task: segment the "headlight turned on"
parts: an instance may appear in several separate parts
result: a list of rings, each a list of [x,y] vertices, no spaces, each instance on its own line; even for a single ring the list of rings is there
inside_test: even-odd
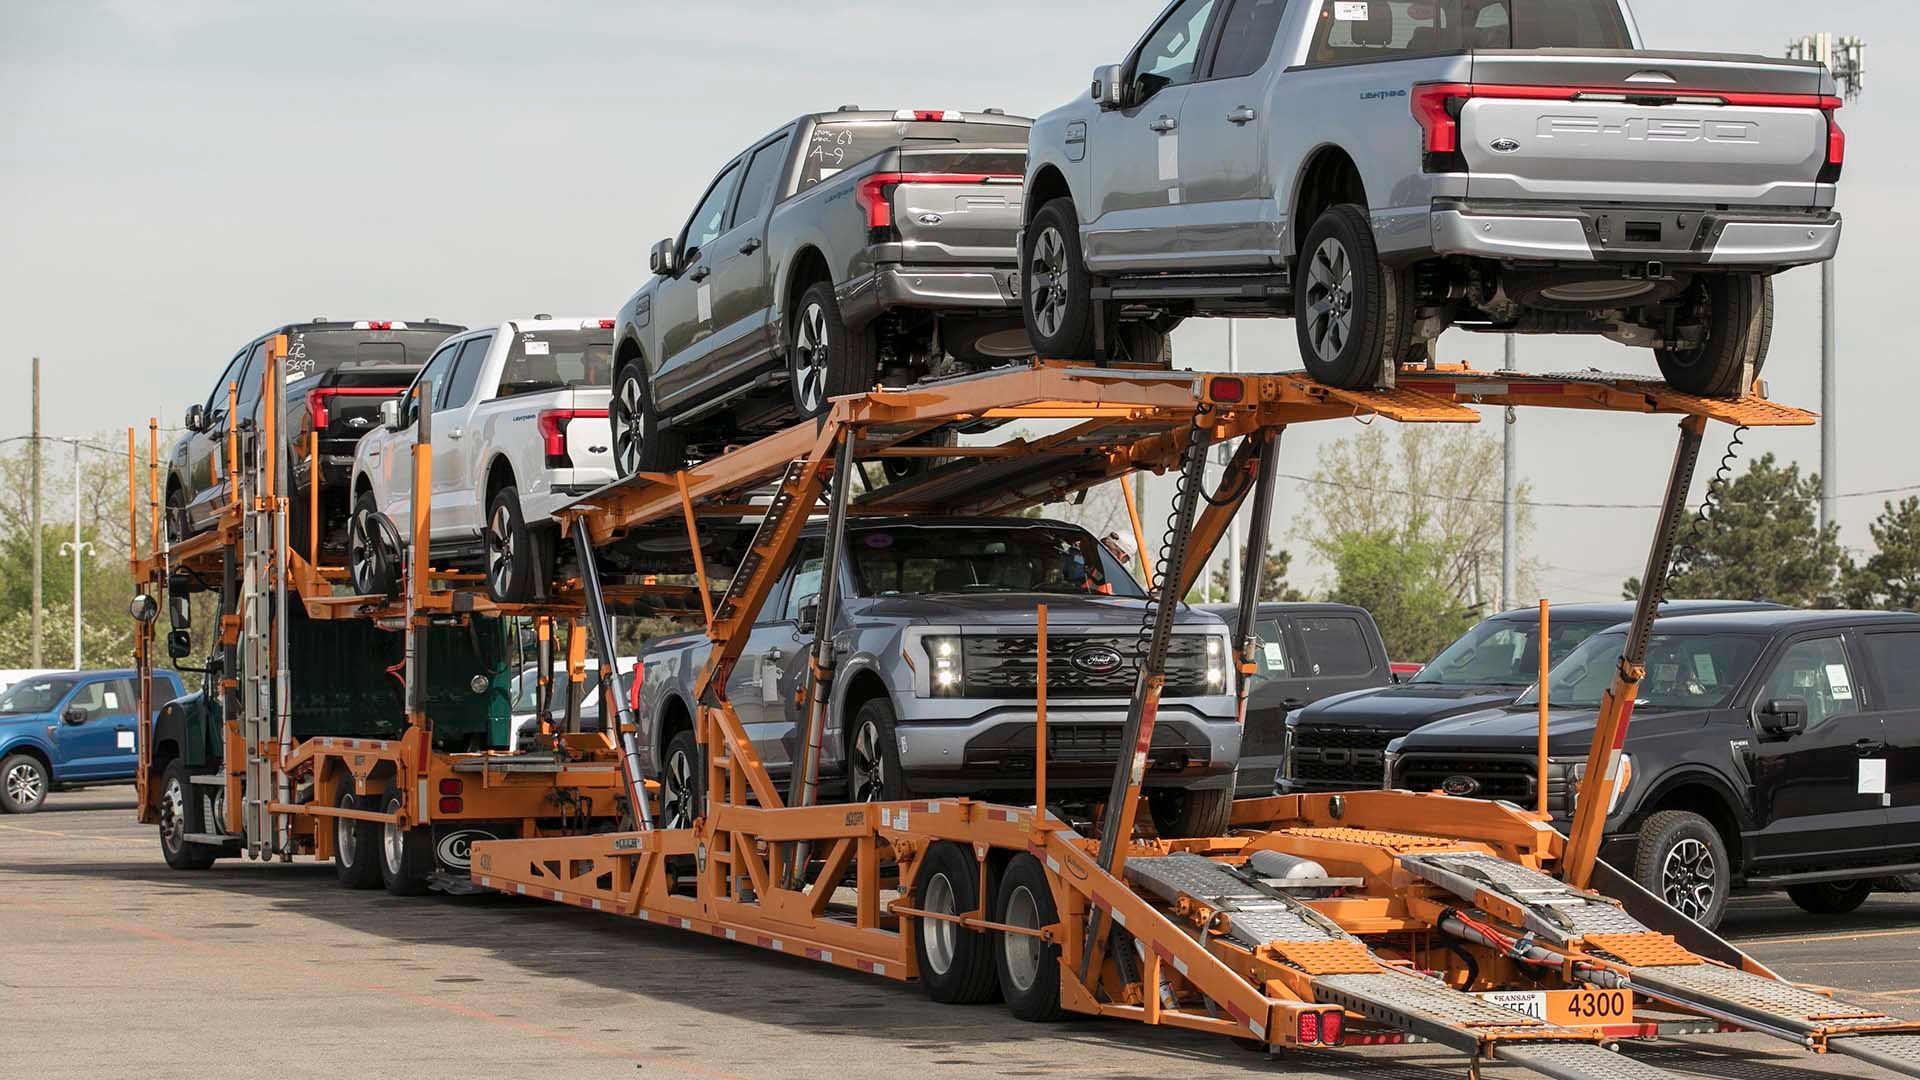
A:
[[[964,673],[961,640],[957,635],[926,636],[922,643],[930,662],[929,684],[933,697],[960,696],[963,691]]]
[[[1212,693],[1225,693],[1227,688],[1227,649],[1225,640],[1219,637],[1208,637],[1206,643],[1206,683],[1208,691]]]

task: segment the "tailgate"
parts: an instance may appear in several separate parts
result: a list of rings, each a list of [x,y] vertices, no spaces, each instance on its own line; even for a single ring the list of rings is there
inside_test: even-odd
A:
[[[570,410],[572,414],[563,428],[567,455],[574,470],[603,470],[610,479],[614,468],[611,452],[610,428],[607,411],[611,396],[610,389],[576,389],[563,393],[562,398],[571,398]],[[582,482],[585,478],[576,475],[573,482]]]
[[[351,446],[380,422],[380,406],[385,401],[398,398],[412,382],[417,370],[411,368],[360,368],[330,370],[317,377],[317,385],[306,392],[306,400],[324,443]]]
[[[1829,155],[1829,108],[1839,107],[1820,65],[1760,58],[1634,52],[1568,53],[1547,50],[1529,53],[1484,51],[1474,53],[1472,93],[1459,103],[1460,149],[1470,174],[1469,198],[1811,207]]]
[[[1000,149],[980,148],[902,151],[897,182],[889,185],[894,227],[900,235],[903,264],[1016,264],[1015,236],[1022,224],[1025,147]]]

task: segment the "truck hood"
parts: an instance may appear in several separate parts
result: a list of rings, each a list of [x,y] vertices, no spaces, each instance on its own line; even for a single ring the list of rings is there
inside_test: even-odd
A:
[[[1296,726],[1359,727],[1393,731],[1411,731],[1438,720],[1510,704],[1525,688],[1512,686],[1409,683],[1356,691],[1324,699],[1296,712],[1291,722]]]
[[[1538,734],[1538,712],[1533,705],[1491,709],[1444,719],[1428,725],[1402,739],[1397,746],[1401,755],[1431,752],[1527,751],[1536,747]],[[1593,709],[1555,710],[1549,710],[1549,753],[1554,756],[1582,756],[1588,752],[1598,713]],[[1635,712],[1635,726],[1629,729],[1629,741],[1634,731],[1645,731],[1643,724],[1658,716],[1661,728],[1671,730],[1674,726],[1700,722],[1709,714],[1691,710],[1644,710]]]
[[[57,715],[50,713],[24,714],[8,714],[0,715],[0,730],[7,730],[34,727],[40,727],[57,722]]]
[[[1105,630],[1137,629],[1147,604],[1138,598],[1091,596],[1051,593],[1008,593],[974,594],[942,593],[849,599],[848,612],[857,616],[898,619],[968,628],[1014,627],[1031,628],[1036,624],[1036,605],[1048,605],[1050,628],[1077,628],[1095,627]],[[1183,605],[1176,611],[1175,624],[1183,628],[1224,628],[1225,624],[1215,616]]]

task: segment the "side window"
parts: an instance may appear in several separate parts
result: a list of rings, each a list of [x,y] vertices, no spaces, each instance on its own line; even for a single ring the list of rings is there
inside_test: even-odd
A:
[[[1311,674],[1322,677],[1363,675],[1373,671],[1376,665],[1359,622],[1353,618],[1344,616],[1303,617],[1297,621],[1306,655],[1306,661]]]
[[[262,395],[261,381],[266,342],[262,340],[252,346],[239,379],[237,400],[240,416],[250,418],[257,417],[257,409]]]
[[[1285,12],[1287,0],[1235,0],[1223,26],[1209,77],[1218,79],[1239,78],[1254,73],[1266,63],[1274,48],[1281,19]]]
[[[788,621],[797,620],[801,608],[807,602],[816,598],[821,589],[823,565],[823,543],[818,540],[810,540],[802,543],[796,556],[795,567],[782,614],[783,619]]]
[[[1185,0],[1152,33],[1141,49],[1132,76],[1132,103],[1138,106],[1166,87],[1192,82],[1195,78],[1200,46],[1217,0]]]
[[[442,381],[447,384],[438,391],[438,400],[435,411],[458,408],[468,403],[487,359],[487,354],[493,339],[490,335],[471,339],[464,344],[451,378]]]
[[[458,345],[443,348],[432,357],[416,378],[414,387],[423,388],[431,386],[437,387],[446,377],[458,352]],[[411,386],[403,402],[403,427],[411,426],[419,417],[418,401]],[[438,389],[429,392],[438,394]]]
[[[1277,619],[1261,619],[1256,622],[1257,640],[1254,659],[1256,670],[1253,676],[1252,685],[1257,686],[1264,682],[1290,678],[1291,672],[1288,657],[1288,647],[1284,628]]]
[[[689,222],[681,245],[683,262],[691,262],[705,247],[726,232],[726,217],[740,179],[740,164],[736,162],[720,175]]]
[[[104,688],[105,697],[104,712],[111,714],[119,714],[135,712],[138,704],[132,679],[121,678],[107,683]]]
[[[1308,58],[1309,66],[1408,58],[1460,51],[1464,48],[1459,20],[1460,5],[1428,0],[1329,0],[1324,4]],[[1504,12],[1497,16],[1481,12],[1475,18],[1501,25],[1488,27],[1487,33],[1505,35]]]
[[[1807,730],[1811,730],[1836,717],[1859,713],[1856,684],[1841,637],[1835,636],[1805,640],[1792,644],[1778,661],[1764,689],[1762,701],[1797,698],[1807,703]]]
[[[88,721],[97,718],[108,711],[107,705],[108,691],[111,684],[106,681],[94,681],[82,685],[75,693],[66,706],[67,711],[78,710],[86,714]]]
[[[205,406],[208,416],[215,421],[224,420],[227,409],[229,385],[234,385],[236,390],[246,352],[244,349],[232,358],[210,393]]]
[[[1886,708],[1902,710],[1920,709],[1920,632],[1873,633],[1866,637],[1867,650],[1878,673],[1886,696]]]
[[[776,187],[784,172],[791,137],[784,135],[754,153],[748,166],[741,187],[741,193],[728,228],[756,219],[764,213],[774,198]]]

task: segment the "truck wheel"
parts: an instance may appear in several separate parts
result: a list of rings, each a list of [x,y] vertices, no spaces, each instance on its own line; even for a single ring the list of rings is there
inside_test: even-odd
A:
[[[1758,377],[1767,357],[1773,324],[1774,296],[1772,277],[1760,273],[1699,274],[1689,291],[1695,305],[1694,311],[1706,324],[1707,336],[1699,346],[1686,350],[1654,350],[1661,373],[1670,386],[1685,392],[1710,397],[1739,397],[1748,389],[1742,382],[1748,355],[1753,357],[1753,376]]]
[[[1874,891],[1874,882],[1869,880],[1812,883],[1790,886],[1786,892],[1797,906],[1811,914],[1834,915],[1849,913],[1860,907]]]
[[[335,866],[337,879],[348,888],[362,890],[377,888],[383,883],[378,854],[382,843],[382,831],[380,822],[345,818],[334,818]],[[336,805],[339,809],[363,810],[361,802],[350,788],[339,795]]]
[[[1050,1022],[1061,1018],[1059,947],[1038,937],[1001,931],[993,933],[993,955],[998,986],[1010,1012],[1017,1018],[1033,1022]],[[1022,852],[1009,861],[996,890],[992,920],[1006,926],[1039,930],[1059,923],[1051,889],[1042,865],[1034,856]]]
[[[829,409],[832,397],[871,391],[877,375],[875,340],[871,327],[856,331],[845,326],[831,281],[819,281],[806,288],[787,324],[789,381],[795,410],[802,419],[822,418]]]
[[[1025,295],[1023,310],[1028,337],[1040,357],[1088,361],[1094,358],[1092,279],[1083,257],[1076,210],[1070,197],[1061,196],[1044,204],[1026,229],[1020,265]]]
[[[385,520],[370,492],[363,492],[356,500],[348,525],[348,559],[351,582],[357,594],[365,596],[392,596],[396,590],[399,554],[388,534],[391,526],[383,527]]]
[[[662,430],[644,374],[644,362],[637,359],[622,368],[616,378],[614,392],[609,408],[609,419],[617,474],[623,478],[642,472],[669,472],[681,470],[686,465],[686,442],[684,430]]]
[[[167,531],[167,542],[169,546],[182,542],[191,535],[188,525],[188,518],[184,493],[179,486],[170,484],[165,495],[165,512],[164,519]]]
[[[0,762],[0,809],[10,813],[24,814],[36,812],[42,805],[51,785],[47,768],[39,759],[28,754],[20,753],[9,756]]]
[[[668,829],[690,829],[704,811],[704,791],[705,769],[697,740],[693,731],[683,730],[676,733],[667,743],[661,786],[661,827]]]
[[[1156,831],[1165,838],[1215,837],[1225,835],[1230,825],[1234,791],[1229,788],[1194,790],[1186,789],[1150,789],[1146,795]]]
[[[193,796],[188,770],[184,762],[176,758],[163,770],[158,808],[159,812],[158,831],[164,859],[170,867],[177,870],[203,870],[212,866],[218,854],[217,847],[187,840],[187,834],[196,831],[193,827],[194,815],[190,812]]]
[[[920,980],[930,999],[947,1004],[979,1004],[990,999],[996,987],[996,971],[987,934],[947,921],[920,917],[914,941]],[[979,909],[979,866],[967,849],[949,841],[933,844],[914,878],[914,907],[945,915],[966,915]]]
[[[848,734],[846,766],[849,802],[900,801],[911,797],[903,775],[895,732],[896,718],[889,699],[877,697],[864,702],[856,712]]]
[[[428,876],[434,866],[433,844],[430,828],[418,826],[404,830],[394,823],[386,823],[381,826],[380,861],[382,879],[388,892],[399,896],[419,896],[428,892]],[[404,806],[404,795],[397,789],[388,794],[383,808],[386,814],[398,814]]]
[[[489,508],[487,528],[484,533],[488,590],[492,600],[501,603],[527,603],[533,596],[535,557],[535,542],[524,520],[515,486],[507,485],[494,495]]]
[[[1171,367],[1172,352],[1170,334],[1158,321],[1126,320],[1115,323],[1112,339],[1114,344],[1112,360],[1121,363],[1166,368]]]
[[[1381,264],[1366,209],[1352,203],[1328,207],[1311,227],[1293,271],[1296,328],[1301,355],[1308,372],[1317,382],[1345,390],[1370,389],[1378,384],[1384,364],[1396,362],[1406,353],[1410,325],[1409,288],[1404,271]]]
[[[1636,850],[1633,876],[1637,882],[1663,900],[1671,908],[1709,930],[1716,928],[1723,916],[1731,885],[1731,867],[1725,844],[1711,822],[1690,811],[1669,811],[1656,812],[1642,825]]]

